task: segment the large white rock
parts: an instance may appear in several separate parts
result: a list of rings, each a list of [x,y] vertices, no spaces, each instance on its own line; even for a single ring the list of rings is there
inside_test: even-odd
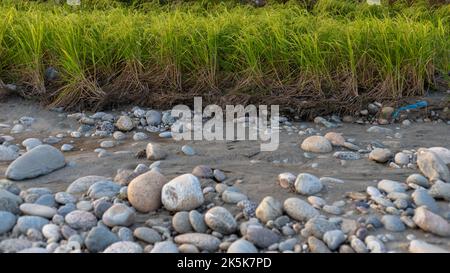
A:
[[[446,182],[450,182],[450,173],[448,168],[443,160],[435,153],[429,150],[425,149],[419,149],[417,153],[417,164],[419,168],[424,175],[429,178],[430,181],[442,180]]]
[[[443,237],[450,237],[450,225],[445,219],[438,215],[428,210],[423,206],[416,209],[413,219],[416,225],[420,227],[423,230],[437,235]]]
[[[445,164],[450,164],[450,150],[446,148],[442,147],[432,147],[427,150],[434,152]]]
[[[6,171],[7,178],[14,180],[20,180],[37,177],[43,175],[50,173],[65,166],[65,160],[64,156],[61,151],[49,145],[39,145],[18,158],[10,164]]]
[[[305,195],[313,195],[318,193],[322,190],[323,186],[320,180],[315,176],[308,173],[300,173],[297,177],[296,181],[295,182],[295,188],[298,193]]]
[[[163,186],[161,196],[162,202],[164,206],[167,210],[174,211],[186,211],[194,209],[203,204],[204,199],[200,183],[198,179],[194,175],[190,174],[184,174],[173,179],[169,182]]]

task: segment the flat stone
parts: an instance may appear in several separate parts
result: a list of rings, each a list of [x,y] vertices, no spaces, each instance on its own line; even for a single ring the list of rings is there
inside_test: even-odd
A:
[[[129,207],[123,204],[115,204],[112,206],[103,214],[102,219],[103,223],[110,227],[119,226],[129,226],[133,224],[135,220],[135,212]]]
[[[22,213],[27,215],[38,216],[50,219],[57,213],[57,209],[46,206],[35,204],[25,203],[20,205],[20,209]]]
[[[97,225],[97,219],[92,213],[84,211],[78,210],[74,210],[66,215],[65,218],[66,223],[73,229],[88,230]]]
[[[326,232],[323,237],[323,240],[327,245],[330,250],[336,250],[341,244],[345,242],[346,238],[345,234],[340,230],[332,230]]]
[[[63,154],[57,149],[49,145],[40,145],[31,150],[15,160],[9,165],[5,173],[7,178],[14,180],[22,180],[36,177],[50,173],[65,166],[65,159]]]
[[[295,220],[302,221],[308,220],[315,217],[319,215],[319,212],[306,202],[298,198],[292,197],[294,198],[289,198],[284,201],[283,207],[286,213]]]
[[[177,244],[192,244],[202,250],[206,250],[210,252],[214,252],[218,249],[221,242],[219,239],[213,236],[208,234],[196,233],[187,233],[176,236],[174,239]]]
[[[29,229],[35,229],[41,231],[42,227],[49,223],[50,222],[46,219],[42,217],[36,216],[22,216],[18,218],[17,223],[17,227],[20,232],[24,234],[26,234]]]

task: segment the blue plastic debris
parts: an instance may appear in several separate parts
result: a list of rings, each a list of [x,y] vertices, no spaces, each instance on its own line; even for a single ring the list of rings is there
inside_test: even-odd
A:
[[[423,108],[428,106],[428,103],[425,101],[418,101],[417,103],[404,106],[397,109],[393,114],[393,118],[397,118],[400,112],[403,111],[415,109],[418,109]]]

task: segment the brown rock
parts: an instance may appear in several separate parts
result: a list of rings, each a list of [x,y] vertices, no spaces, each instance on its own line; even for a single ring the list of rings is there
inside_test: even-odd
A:
[[[168,180],[160,173],[155,171],[149,171],[139,176],[132,180],[128,186],[128,192],[127,192],[129,203],[139,211],[146,213],[147,212],[153,211],[161,207],[161,193],[162,187],[166,184]]]
[[[332,151],[332,146],[329,140],[322,136],[310,136],[303,141],[301,145],[301,149],[308,152],[321,153],[327,153]]]

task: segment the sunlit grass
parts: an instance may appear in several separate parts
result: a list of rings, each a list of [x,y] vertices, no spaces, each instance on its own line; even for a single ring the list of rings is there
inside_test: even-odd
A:
[[[402,97],[423,94],[427,84],[432,86],[436,76],[448,75],[450,44],[449,40],[450,10],[449,5],[431,9],[423,5],[411,6],[373,7],[348,1],[320,0],[310,11],[295,2],[284,4],[276,3],[261,9],[227,3],[192,2],[181,4],[160,5],[155,2],[132,6],[104,0],[90,1],[80,8],[45,3],[5,0],[0,6],[0,79],[22,82],[30,96],[44,96],[54,104],[75,107],[82,105],[101,105],[105,100],[138,99],[151,103],[153,92],[197,93],[223,95],[237,92],[266,95],[305,97],[316,99],[349,99],[365,94],[375,97],[395,99]],[[61,72],[58,81],[49,88],[43,72],[49,65]]]

